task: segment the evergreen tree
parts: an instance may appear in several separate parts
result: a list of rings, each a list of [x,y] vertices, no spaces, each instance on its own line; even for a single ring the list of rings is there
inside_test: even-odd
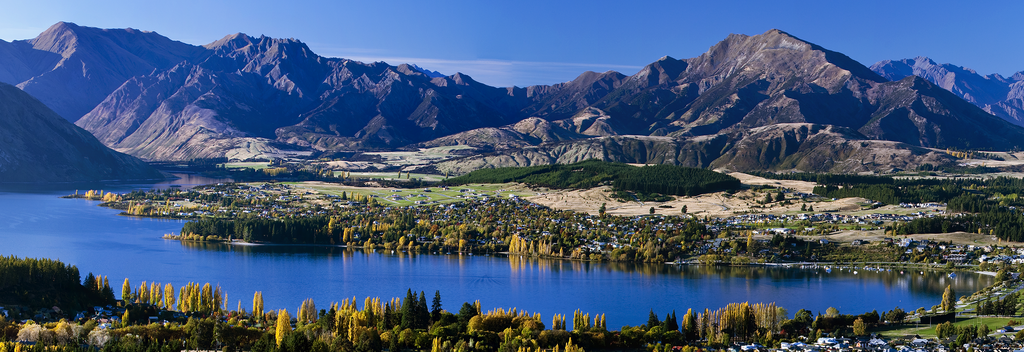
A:
[[[402,302],[401,317],[401,326],[402,330],[412,328],[416,326],[415,307],[417,305],[415,297],[410,289],[408,289],[407,294],[405,298]]]
[[[666,331],[678,331],[679,327],[675,312],[673,309],[673,312],[667,315],[665,320],[663,321],[662,325]]]
[[[430,312],[425,298],[425,294],[422,290],[419,296],[419,300],[416,306],[416,323],[419,328],[427,328],[430,321]]]
[[[647,324],[646,323],[647,329],[662,325],[657,315],[651,310],[649,314],[649,318]]]
[[[436,289],[431,308],[431,321],[439,321],[442,308],[441,301],[441,297],[438,289],[437,291]]]
[[[467,324],[472,317],[477,316],[478,312],[474,306],[467,302],[465,302],[460,309],[458,315],[459,322],[462,324]]]
[[[381,321],[380,328],[381,331],[387,330],[391,330],[396,325],[394,319],[394,313],[390,303],[386,303],[385,307]]]
[[[687,341],[692,341],[696,339],[698,335],[698,328],[695,314],[692,311],[692,309],[688,309],[687,313],[684,316],[682,327],[683,338]]]
[[[97,280],[93,273],[89,272],[83,282],[83,285],[90,294],[99,294],[99,288],[97,284]]]
[[[104,275],[103,284],[103,288],[101,294],[104,300],[108,302],[113,302],[116,300],[114,296],[114,292],[110,286],[108,278]]]

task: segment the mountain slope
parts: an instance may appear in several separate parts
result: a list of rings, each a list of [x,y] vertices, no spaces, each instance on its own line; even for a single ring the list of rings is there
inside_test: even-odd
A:
[[[898,142],[867,140],[856,131],[838,126],[798,123],[784,123],[746,130],[680,139],[665,137],[626,135],[601,137],[544,144],[537,146],[514,148],[441,162],[436,166],[439,170],[453,174],[461,174],[481,168],[542,165],[555,163],[567,164],[590,159],[641,164],[667,164],[738,171],[764,170],[851,173],[874,171],[893,171],[913,169],[922,164],[940,165],[948,163],[953,159],[942,152]]]
[[[945,89],[988,112],[1018,125],[1024,126],[1024,71],[1007,78],[997,74],[983,76],[971,69],[948,64],[938,64],[926,57],[919,57],[912,59],[894,60],[883,60],[872,65],[870,69],[891,80],[899,80],[912,75],[921,77]]]
[[[181,63],[169,69],[130,78],[76,123],[96,134],[108,146],[146,159],[173,160],[220,156],[250,143],[269,143],[274,140],[316,149],[394,148],[476,128],[498,126],[517,121],[509,112],[524,104],[508,90],[484,85],[463,74],[446,77],[430,77],[408,65],[394,66],[320,57],[311,52],[305,44],[292,39],[256,38],[236,33],[203,47],[208,53],[201,61]]]
[[[0,83],[0,183],[80,182],[85,181],[142,179],[163,179],[161,173],[136,158],[113,151],[103,145],[88,132],[68,122],[33,97],[11,85]]]
[[[0,60],[5,68],[0,70],[0,81],[15,85],[34,96],[69,121],[77,121],[129,78],[168,68],[185,60],[193,60],[203,55],[201,48],[172,40],[155,33],[128,29],[102,29],[78,26],[72,23],[58,22],[33,39],[8,43],[0,41]]]

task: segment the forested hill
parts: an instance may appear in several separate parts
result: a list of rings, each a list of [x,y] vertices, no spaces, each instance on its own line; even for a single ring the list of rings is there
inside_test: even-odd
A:
[[[589,160],[565,165],[561,164],[524,167],[513,167],[477,170],[462,176],[447,180],[446,184],[455,185],[473,183],[494,183],[517,182],[538,186],[563,189],[568,188],[589,188],[605,185],[612,185],[616,190],[675,195],[693,195],[739,188],[741,181],[730,176],[705,169],[666,165],[660,165],[637,167],[622,163],[615,163],[596,160]]]

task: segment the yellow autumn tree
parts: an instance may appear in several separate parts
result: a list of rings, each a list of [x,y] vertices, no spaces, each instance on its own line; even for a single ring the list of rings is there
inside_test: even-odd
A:
[[[285,337],[291,332],[290,317],[287,310],[283,309],[279,311],[277,319],[275,335],[276,341],[278,346],[280,346]]]

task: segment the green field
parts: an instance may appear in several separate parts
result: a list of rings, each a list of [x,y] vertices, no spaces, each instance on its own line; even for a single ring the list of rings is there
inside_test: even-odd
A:
[[[375,179],[398,180],[398,172],[350,172],[349,174],[351,178],[358,179]],[[445,179],[443,175],[413,173],[411,173],[411,179],[420,179],[426,181],[441,181]],[[405,180],[409,178],[408,173],[402,171],[401,176],[401,180]],[[335,171],[333,176],[340,177],[344,172],[342,171]]]
[[[417,151],[376,152],[368,152],[363,154],[370,155],[377,155],[381,157],[386,165],[418,165],[450,159],[459,156],[451,153],[454,151],[466,149],[475,149],[472,147],[462,145],[460,146],[452,146],[429,148],[421,148]]]
[[[879,329],[874,329],[870,331],[888,336],[920,335],[925,338],[936,338],[935,325],[926,325],[906,324],[897,327],[889,328],[883,327]],[[958,317],[954,325],[957,326],[973,326],[983,324],[988,326],[995,336],[1001,336],[1002,334],[995,333],[995,331],[1005,326],[1012,320],[1022,321],[1022,318],[996,317]],[[1005,333],[1011,336],[1015,333]]]
[[[446,190],[441,187],[431,187],[412,189],[381,189],[342,187],[296,183],[295,187],[312,189],[324,194],[335,195],[339,196],[344,192],[350,196],[354,194],[374,197],[380,204],[396,206],[409,206],[451,203],[474,199],[493,198],[497,197],[508,198],[511,194],[520,197],[535,196],[535,192],[525,191],[513,184],[479,184],[450,187]]]
[[[258,170],[268,168],[270,164],[269,162],[232,162],[230,163],[221,164],[227,169],[246,168]]]

